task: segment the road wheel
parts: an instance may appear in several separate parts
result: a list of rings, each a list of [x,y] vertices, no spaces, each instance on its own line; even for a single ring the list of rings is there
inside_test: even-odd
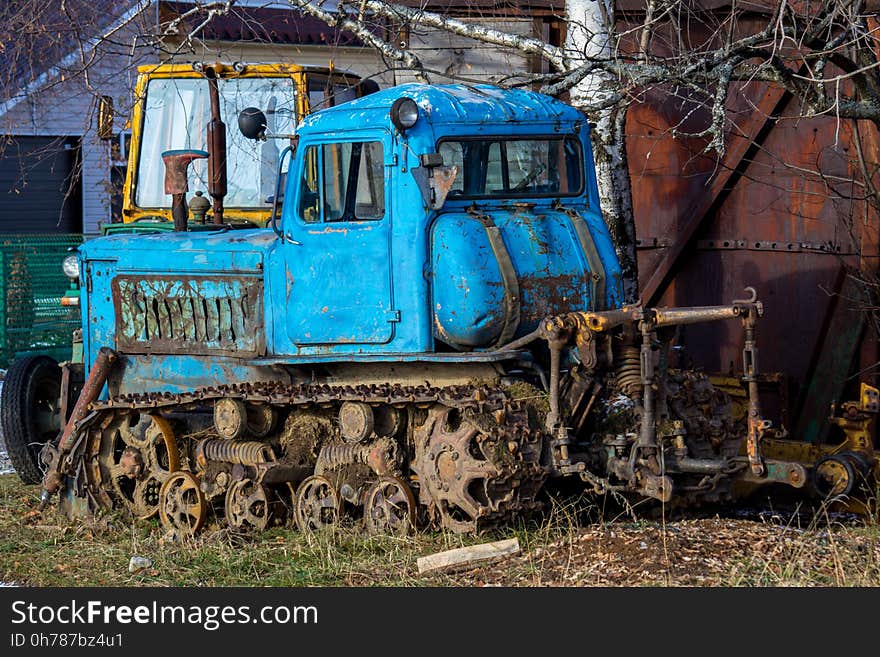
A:
[[[28,356],[14,361],[6,373],[0,398],[0,421],[7,450],[11,461],[22,481],[27,484],[36,484],[41,482],[40,451],[46,442],[55,438],[61,430],[60,406],[61,370],[56,361],[49,356]]]

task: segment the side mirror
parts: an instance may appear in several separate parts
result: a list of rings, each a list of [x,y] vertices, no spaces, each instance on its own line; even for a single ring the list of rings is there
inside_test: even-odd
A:
[[[253,140],[266,140],[267,120],[265,114],[257,108],[253,107],[248,107],[241,111],[238,118],[238,124],[240,132],[245,138]]]
[[[378,84],[375,80],[370,79],[363,79],[357,83],[358,97],[363,97],[381,90]]]
[[[99,97],[98,105],[97,128],[97,134],[100,139],[108,139],[112,138],[113,132],[113,124],[114,116],[113,101],[111,97],[105,95]]]

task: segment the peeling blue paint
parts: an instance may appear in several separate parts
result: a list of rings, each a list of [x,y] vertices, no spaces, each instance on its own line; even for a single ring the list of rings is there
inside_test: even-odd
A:
[[[485,85],[402,85],[308,116],[298,129],[299,144],[290,169],[279,226],[284,239],[268,228],[152,234],[122,234],[95,239],[82,246],[84,347],[89,364],[103,345],[126,353],[126,390],[167,390],[278,376],[278,366],[349,360],[431,361],[450,351],[437,338],[446,335],[463,350],[451,362],[481,361],[487,356],[479,350],[498,338],[504,319],[505,282],[500,262],[474,212],[491,219],[506,250],[520,291],[518,337],[532,330],[543,315],[619,305],[619,266],[599,209],[587,122],[580,112],[552,98],[524,90],[504,90]],[[449,197],[440,211],[428,209],[411,169],[421,166],[419,155],[435,152],[441,139],[481,136],[509,137],[571,135],[581,146],[586,184],[568,196],[468,199]],[[297,210],[306,197],[300,184],[307,172],[303,154],[309,145],[354,141],[382,143],[385,216],[371,220],[307,223]],[[602,300],[593,299],[590,264],[567,211],[583,217],[608,281]],[[421,118],[406,134],[399,134],[388,117],[391,104],[402,95],[416,100]],[[146,300],[162,299],[150,318]],[[204,331],[184,325],[202,321]],[[194,303],[203,300],[201,319]],[[242,299],[259,296],[242,306]]]

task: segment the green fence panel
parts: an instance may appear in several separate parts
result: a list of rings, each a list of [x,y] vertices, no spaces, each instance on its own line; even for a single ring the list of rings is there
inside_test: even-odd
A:
[[[62,260],[83,242],[83,236],[76,234],[22,234],[0,233],[0,347],[0,368],[6,368],[15,357],[24,353],[46,353],[59,358],[69,358],[73,330],[81,325],[79,307],[61,306],[61,299],[70,285],[61,268]]]

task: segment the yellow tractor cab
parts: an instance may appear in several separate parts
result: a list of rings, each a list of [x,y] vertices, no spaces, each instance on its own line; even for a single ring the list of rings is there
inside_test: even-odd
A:
[[[183,199],[188,210],[187,219],[198,230],[198,224],[267,225],[275,203],[277,174],[285,143],[276,139],[255,142],[242,137],[237,124],[239,113],[249,106],[264,109],[267,134],[293,136],[298,121],[311,112],[354,99],[372,89],[353,74],[333,69],[286,64],[194,64],[141,65],[138,71],[122,212],[122,223],[164,224],[170,230],[175,199],[168,182],[176,175],[186,191]],[[108,226],[104,232],[129,232],[135,227],[114,225]]]

